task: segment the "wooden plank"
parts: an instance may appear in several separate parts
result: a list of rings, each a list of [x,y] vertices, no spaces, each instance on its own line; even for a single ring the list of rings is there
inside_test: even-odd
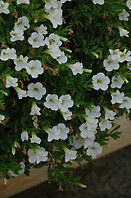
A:
[[[47,167],[41,167],[43,168],[35,169],[31,169],[31,172],[29,177],[23,174],[13,179],[10,179],[6,185],[1,183],[0,186],[0,198],[6,198],[20,192],[25,190],[29,188],[39,184],[47,180],[48,178]],[[110,147],[106,147],[106,146],[103,147],[103,151],[101,155],[98,156],[101,157],[115,151],[131,144],[131,121],[124,116],[117,120],[117,124],[120,124],[121,126],[119,130],[117,131],[121,131],[125,133],[116,141],[111,138],[110,137],[109,143]],[[75,161],[73,164],[73,165],[75,168],[79,166],[78,165]],[[88,162],[83,162],[83,164],[87,163]]]

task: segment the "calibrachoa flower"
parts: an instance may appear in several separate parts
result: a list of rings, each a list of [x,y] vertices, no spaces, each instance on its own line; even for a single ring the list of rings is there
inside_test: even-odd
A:
[[[38,60],[32,60],[27,64],[26,65],[26,69],[28,74],[30,74],[32,78],[37,78],[40,73],[41,75],[44,71],[42,65],[42,63]]]
[[[28,141],[29,140],[29,136],[27,131],[23,131],[21,134],[21,140],[24,141]]]
[[[107,60],[106,58],[103,62],[103,64],[106,70],[108,71],[112,71],[113,69],[117,70],[120,66],[118,60],[114,60],[112,59],[112,55],[109,55]]]
[[[32,45],[33,48],[38,48],[45,45],[44,36],[43,35],[36,32],[33,32],[31,35],[31,37],[29,37],[28,41],[30,45]]]
[[[90,138],[94,136],[95,129],[94,128],[90,128],[87,123],[86,121],[85,123],[81,124],[79,128],[80,132],[81,130],[80,134],[82,138],[86,138],[89,137]]]
[[[127,0],[127,2],[126,3],[128,8],[131,9],[131,0]]]
[[[40,144],[41,142],[41,140],[36,134],[32,133],[32,137],[30,139],[31,143],[35,143]]]
[[[94,136],[90,138],[88,136],[85,140],[84,138],[84,148],[88,148],[89,147],[93,145],[91,144],[93,144],[96,137],[95,138],[95,134]]]
[[[67,95],[62,95],[59,99],[59,109],[63,112],[65,112],[69,109],[67,108],[71,108],[72,107],[74,103],[72,99],[71,101],[71,97],[68,93]]]
[[[72,70],[73,75],[82,74],[83,72],[83,64],[79,62],[78,62],[74,64],[70,64],[66,65]]]
[[[21,89],[22,88],[16,87],[15,88],[15,89],[18,95],[18,98],[21,99],[24,97],[27,97],[27,92],[26,91]]]
[[[9,14],[9,10],[8,9],[9,3],[3,3],[5,2],[1,0],[0,5],[0,13]]]
[[[130,32],[125,29],[121,28],[119,28],[120,36],[124,36],[129,37],[128,33],[129,35],[129,33]]]
[[[76,159],[77,155],[76,157],[77,151],[70,150],[66,148],[64,148],[65,154],[65,162],[69,162],[68,161]]]
[[[21,69],[26,68],[28,63],[27,64],[28,59],[27,55],[26,57],[23,57],[23,55],[20,55],[19,58],[15,59],[14,58],[14,63],[16,66],[15,67],[16,71],[20,71]]]
[[[74,136],[73,137],[73,142],[70,138],[70,144],[74,146],[75,149],[77,149],[81,148],[84,144],[85,139],[80,136],[77,134]]]
[[[111,82],[112,80],[111,87],[114,88],[121,88],[124,82],[124,80],[120,77],[122,76],[113,76]]]
[[[125,11],[127,10],[123,9],[123,12],[119,14],[119,20],[121,20],[128,21],[129,13]]]
[[[116,115],[116,112],[113,112],[113,111],[106,108],[104,108],[105,112],[105,120],[111,119],[109,120],[114,120],[114,116]]]
[[[18,85],[17,81],[18,83],[18,79],[8,75],[6,77],[6,83],[5,87],[8,88],[12,86],[13,87],[17,87]]]
[[[50,37],[46,37],[45,42],[45,43],[48,47],[49,48],[53,48],[55,46],[61,46],[62,44],[62,43],[59,36],[56,34],[52,33],[48,36]]]
[[[102,148],[98,142],[94,142],[91,146],[89,146],[86,153],[88,156],[93,156],[91,157],[96,158],[97,155],[102,153]]]
[[[48,134],[48,142],[51,142],[53,139],[58,140],[60,137],[60,130],[58,126],[55,126],[51,129],[47,129],[46,131]]]
[[[120,57],[120,53],[119,49],[113,50],[109,49],[109,51],[111,55],[111,59],[114,60],[119,61]]]
[[[57,111],[59,107],[59,100],[57,95],[55,94],[50,95],[52,94],[48,94],[46,98],[46,102],[44,104],[46,107],[51,109]]]
[[[60,131],[59,138],[63,140],[66,140],[67,139],[67,135],[69,132],[69,128],[64,125],[66,124],[60,123],[59,122],[58,127]]]
[[[36,103],[33,103],[31,109],[30,115],[36,115],[34,114],[38,115],[41,115],[40,110],[41,110],[37,105]]]
[[[47,161],[48,157],[47,158],[48,152],[49,151],[44,151],[46,150],[42,147],[37,147],[39,148],[29,149],[28,151],[28,155],[29,159],[28,159],[30,163],[35,163],[36,161],[37,164],[41,162],[42,161]]]
[[[89,110],[87,107],[85,110],[86,115],[91,118],[95,118],[100,117],[101,113],[100,112],[100,106],[97,106],[91,105],[91,109]]]
[[[61,52],[61,55],[56,58],[56,60],[57,60],[59,64],[66,63],[68,59],[64,52]]]
[[[108,89],[108,84],[110,83],[110,79],[106,76],[105,75],[104,73],[98,73],[96,76],[95,74],[92,78],[93,80],[92,84],[93,82],[94,89],[99,90],[100,89],[104,90],[104,91]]]
[[[21,31],[18,30],[20,29],[14,29],[16,30],[12,30],[10,33],[11,36],[10,40],[13,42],[19,40],[23,41],[24,39],[23,32]]]
[[[19,31],[23,31],[29,28],[30,27],[28,18],[25,16],[21,16],[23,17],[18,18],[18,20],[15,24],[14,29],[18,29]]]
[[[112,122],[108,120],[102,119],[99,124],[100,130],[103,131],[106,129],[110,129],[112,126]]]
[[[47,27],[42,24],[38,27],[35,27],[34,30],[35,30],[39,33],[38,34],[46,35],[48,32],[47,31]]]
[[[11,48],[6,48],[8,49],[3,49],[1,52],[0,58],[2,61],[6,61],[10,59],[16,59],[17,58],[16,51],[14,48],[9,49]]]
[[[65,120],[71,120],[72,118],[72,113],[73,112],[69,111],[69,109],[65,112],[60,111],[63,116]]]
[[[130,109],[131,107],[131,98],[127,97],[124,97],[123,100],[122,104],[118,107],[123,108],[125,108]]]
[[[40,82],[36,82],[38,83],[33,84],[35,83],[30,83],[28,86],[28,88],[27,95],[32,98],[35,98],[37,100],[41,100],[42,97],[44,97],[42,96],[46,94],[46,90]]]
[[[117,91],[111,94],[112,99],[111,100],[112,105],[113,104],[118,103],[122,103],[123,101],[124,95],[123,91],[121,94],[118,89]]]
[[[19,164],[21,168],[20,172],[19,170],[18,173],[19,174],[15,174],[10,170],[9,169],[9,174],[11,174],[11,176],[16,177],[19,175],[23,174],[25,171],[25,166],[24,162],[20,162],[20,164]]]

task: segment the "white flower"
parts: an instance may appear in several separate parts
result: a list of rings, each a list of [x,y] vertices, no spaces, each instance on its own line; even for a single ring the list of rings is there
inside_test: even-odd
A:
[[[124,82],[124,80],[120,77],[122,76],[116,76],[118,77],[114,76],[113,75],[112,80],[111,87],[113,88],[117,88],[115,87],[120,88],[121,88]]]
[[[106,74],[99,72],[101,73],[97,73],[99,74],[93,76],[92,79],[93,79],[93,83],[94,89],[99,90],[100,89],[104,90],[104,91],[108,89],[108,84],[110,83],[110,79],[106,76],[104,75]]]
[[[108,71],[112,71],[113,69],[117,70],[120,66],[118,62],[118,60],[114,60],[112,59],[112,55],[109,55],[107,60],[106,58],[103,62],[103,64],[106,70]]]
[[[60,56],[61,56],[61,51],[57,45],[55,46],[52,47],[54,48],[50,48],[47,52],[49,54],[55,59]]]
[[[123,9],[123,12],[119,14],[119,20],[121,20],[128,21],[129,13],[125,11],[127,10]]]
[[[59,108],[62,112],[66,112],[68,109],[68,108],[72,107],[74,103],[72,99],[71,101],[71,97],[68,93],[67,95],[62,95],[59,99]]]
[[[73,137],[73,142],[70,137],[70,141],[69,139],[71,145],[73,145],[75,149],[77,149],[81,148],[84,144],[85,139],[81,137],[77,134],[74,136]]]
[[[45,0],[45,7],[46,9],[57,8],[58,7],[57,0]]]
[[[22,88],[16,87],[15,88],[15,89],[18,95],[18,98],[21,99],[24,97],[27,97],[27,92],[26,91],[21,89]]]
[[[96,137],[95,138],[95,134],[94,136],[90,138],[88,136],[85,140],[84,138],[84,148],[87,148],[93,144]]]
[[[105,109],[105,120],[111,119],[109,120],[114,120],[114,116],[116,115],[116,112],[113,111],[106,108]]]
[[[111,102],[113,104],[118,103],[122,103],[123,101],[124,95],[123,91],[121,94],[118,89],[117,91],[111,94],[112,99]]]
[[[89,110],[87,107],[85,110],[86,115],[91,118],[93,118],[100,117],[101,113],[100,112],[100,106],[97,106],[91,105],[91,109]]]
[[[28,4],[31,2],[28,0],[17,0],[17,4],[22,4],[20,3]]]
[[[35,143],[40,144],[41,143],[41,139],[35,134],[33,132],[31,139],[30,137],[31,143]]]
[[[94,4],[98,4],[103,5],[104,4],[104,0],[92,0]]]
[[[69,162],[68,161],[76,159],[77,155],[76,157],[77,151],[73,151],[66,148],[64,149],[65,153],[65,162]]]
[[[46,107],[51,109],[57,111],[59,107],[59,100],[57,95],[55,94],[50,95],[52,94],[48,94],[46,98],[46,102],[44,104]]]
[[[53,26],[53,28],[57,28],[59,26],[57,25],[62,25],[62,9],[58,8],[56,9],[51,9],[48,16],[45,15],[45,18],[49,19],[51,22]]]
[[[46,130],[46,131],[48,134],[48,142],[51,142],[53,139],[58,140],[60,137],[60,130],[58,126],[55,126],[51,129]]]
[[[48,36],[50,37],[46,37],[45,42],[45,43],[48,47],[49,48],[53,48],[55,46],[61,46],[62,44],[62,43],[59,36],[56,34],[52,33]]]
[[[128,33],[129,35],[129,33],[130,32],[125,29],[121,28],[119,28],[120,36],[124,36],[129,37]]]
[[[8,9],[9,3],[5,3],[1,0],[0,3],[0,13],[9,14],[9,10]]]
[[[83,73],[83,64],[79,62],[78,62],[74,64],[71,64],[67,65],[72,71],[73,75],[77,75],[78,73],[81,74]]]
[[[21,16],[23,17],[18,18],[18,20],[15,24],[14,29],[18,29],[19,31],[23,31],[29,28],[30,27],[28,18],[25,16]]]
[[[97,127],[98,119],[96,119],[88,117],[84,116],[86,117],[84,117],[88,126],[89,131],[90,129],[95,131]]]
[[[106,129],[110,129],[112,126],[112,122],[108,120],[102,119],[102,120],[99,124],[100,130],[103,131]]]
[[[128,64],[127,62],[127,66],[130,71],[131,69],[131,60]]]
[[[38,60],[31,60],[26,66],[27,73],[31,75],[32,78],[37,78],[40,73],[41,75],[44,71],[42,65],[42,63]]]
[[[29,149],[28,151],[28,155],[29,159],[28,159],[30,163],[35,163],[36,161],[37,164],[41,162],[41,161],[45,161],[49,158],[47,158],[48,152],[46,151],[45,150],[43,147],[39,147],[36,149]]]
[[[59,138],[63,140],[66,140],[67,139],[67,135],[69,132],[69,128],[64,125],[66,124],[60,123],[59,122],[58,127],[60,131]]]
[[[111,58],[112,60],[116,60],[119,61],[120,57],[120,53],[119,49],[113,50],[109,49],[110,55],[111,53]]]
[[[91,157],[96,158],[97,155],[102,153],[102,148],[98,142],[94,142],[87,150],[86,154],[89,156],[93,156]]]
[[[121,63],[125,61],[126,61],[126,54],[127,50],[126,49],[122,52],[120,52],[120,57],[119,62],[121,62]],[[127,58],[128,60],[128,57]]]
[[[6,61],[10,59],[16,59],[17,58],[16,51],[14,48],[9,49],[11,48],[6,48],[8,49],[3,49],[1,52],[0,58],[2,61]]]
[[[5,118],[5,116],[4,115],[0,115],[0,121],[4,120]]]
[[[94,128],[91,129],[88,125],[88,123],[84,122],[86,123],[84,123],[79,126],[79,130],[81,131],[80,134],[82,138],[86,138],[89,137],[90,138],[94,136]]]
[[[28,59],[27,55],[26,57],[23,57],[23,55],[20,55],[19,58],[15,59],[14,58],[14,63],[16,66],[15,67],[16,71],[20,71],[21,69],[26,68],[27,63]]]
[[[128,8],[131,9],[131,0],[127,0],[127,2],[126,3]]]
[[[122,104],[118,107],[123,108],[130,109],[131,107],[131,98],[127,97],[124,97],[123,100]]]
[[[34,114],[38,115],[41,115],[40,110],[41,110],[37,105],[36,103],[32,103],[34,104],[32,105],[30,115],[36,115]]]
[[[16,176],[20,175],[25,172],[25,166],[24,162],[20,162],[20,165],[22,169],[19,171],[18,170],[18,174],[14,174],[10,169],[9,171],[9,175],[10,173],[12,177],[18,177]]]
[[[11,36],[10,40],[13,42],[19,40],[23,41],[24,39],[23,32],[21,31],[18,30],[20,29],[14,29],[16,30],[12,30],[10,33]]]
[[[64,52],[61,52],[61,55],[56,58],[56,60],[60,63],[58,64],[66,63],[68,59]]]
[[[39,34],[45,35],[49,32],[47,32],[47,27],[42,24],[40,26],[35,28],[35,29],[38,33]]]
[[[33,48],[39,48],[40,46],[44,46],[45,45],[44,36],[40,34],[36,33],[38,32],[34,32],[30,35],[32,36],[28,38],[28,41],[30,45],[32,45]]]
[[[40,82],[36,82],[38,83],[33,84],[35,83],[30,83],[28,86],[28,88],[27,95],[32,98],[34,97],[36,100],[41,100],[42,97],[44,97],[42,96],[46,94],[46,90]]]
[[[7,75],[6,78],[6,86],[4,87],[8,88],[12,86],[13,87],[17,87],[18,85],[17,81],[18,83],[18,79],[16,78],[10,77],[12,76]]]
[[[28,141],[29,137],[28,132],[27,131],[23,131],[21,134],[21,140],[24,141]]]
[[[72,119],[71,115],[72,117],[72,113],[73,112],[69,111],[69,109],[65,112],[60,111],[63,116],[65,120],[71,120]]]

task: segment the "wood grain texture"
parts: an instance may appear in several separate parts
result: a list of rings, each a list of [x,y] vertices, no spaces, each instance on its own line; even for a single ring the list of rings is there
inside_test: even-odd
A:
[[[29,188],[39,184],[47,180],[48,178],[48,174],[47,172],[48,168],[46,167],[41,167],[43,168],[35,169],[31,169],[31,171],[30,176],[26,176],[23,174],[13,179],[10,179],[6,185],[1,183],[0,184],[0,198],[6,198],[11,196],[17,193],[25,190]],[[104,145],[102,154],[97,157],[99,158],[110,153],[122,148],[131,144],[131,121],[124,116],[117,120],[117,124],[120,124],[121,126],[118,130],[124,132],[118,140],[116,141],[111,138],[110,137],[109,143],[110,147],[107,147],[105,146]],[[73,164],[74,167],[78,167],[78,165],[75,161]],[[83,164],[84,164],[88,162],[83,162]]]

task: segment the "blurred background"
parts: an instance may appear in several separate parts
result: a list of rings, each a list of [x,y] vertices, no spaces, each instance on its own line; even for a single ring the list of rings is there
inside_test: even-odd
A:
[[[90,163],[84,166],[84,171],[80,168],[78,168],[74,171],[74,175],[77,176],[81,176],[83,184],[87,185],[87,188],[85,189],[78,187],[75,188],[74,191],[62,192],[58,191],[58,186],[54,183],[48,184],[48,181],[40,184],[40,185],[33,187],[14,196],[10,197],[11,198],[24,198],[22,197],[29,198],[75,198],[131,198],[131,146],[129,146],[122,149],[101,158],[96,160],[94,163]]]

